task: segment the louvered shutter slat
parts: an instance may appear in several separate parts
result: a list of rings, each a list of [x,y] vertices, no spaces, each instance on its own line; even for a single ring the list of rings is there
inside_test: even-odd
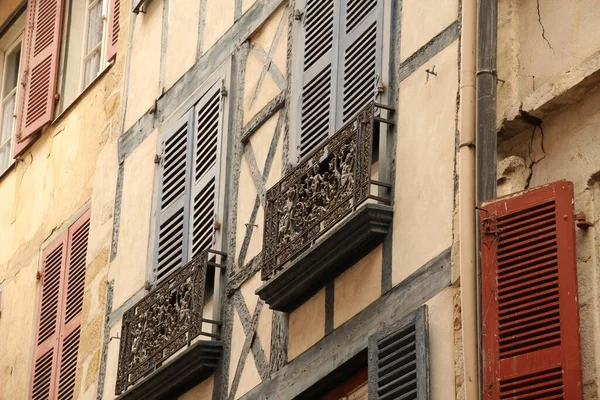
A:
[[[77,357],[83,300],[90,215],[89,209],[62,234],[43,250],[42,279],[40,293],[38,318],[31,385],[30,398],[35,400],[53,398],[64,400],[73,398],[73,393],[77,363]]]
[[[119,20],[120,16],[120,0],[110,0],[109,6],[108,25],[108,36],[107,57],[107,61],[113,61],[116,57],[118,46],[118,39],[120,31],[120,24]]]
[[[52,121],[55,103],[55,94],[58,77],[59,54],[60,48],[63,7],[63,0],[38,0],[29,10],[33,12],[33,17],[28,22],[27,52],[24,56],[27,60],[25,64],[27,70],[24,81],[24,89],[22,97],[22,103],[19,107],[17,126],[18,130],[17,138],[20,143],[25,142],[41,128],[48,123]]]
[[[377,85],[382,73],[383,29],[383,7],[382,0],[350,0],[342,3],[342,17],[340,59],[341,63],[338,93],[341,97],[340,101],[342,106],[337,111],[337,128],[350,119],[365,106],[377,98]]]
[[[89,217],[82,219],[82,226],[74,226],[71,234],[69,258],[68,263],[69,265],[67,281],[67,287],[65,309],[66,316],[65,323],[69,323],[81,313],[83,304],[83,296],[85,279],[86,263],[86,258],[88,245],[89,229]]]
[[[299,149],[300,157],[304,157],[327,138],[334,128],[333,110],[335,109],[335,88],[337,65],[337,40],[339,25],[339,2],[335,0],[306,0],[302,31],[302,40],[303,44],[302,59],[301,96],[299,113],[300,117],[299,130]]]
[[[376,333],[369,338],[369,400],[427,399],[429,392],[429,380],[428,376],[429,364],[427,322],[427,310],[425,305],[399,322],[384,330]]]
[[[577,277],[573,209],[573,188],[570,182],[561,182],[484,203],[480,212],[482,245],[482,301],[487,312],[483,315],[484,395],[485,399],[510,398],[545,398],[582,399]]]
[[[63,285],[63,274],[66,266],[67,240],[66,232],[44,249],[42,256],[42,273],[37,326],[30,394],[30,398],[36,400],[49,398],[54,391],[57,360],[59,349],[58,343],[60,334],[60,325]]]
[[[80,330],[78,326],[74,331],[69,334],[62,342],[62,351],[60,361],[60,365],[57,400],[68,400],[73,398],[77,365],[77,360],[80,337]]]
[[[37,343],[40,345],[53,336],[58,328],[57,321],[59,302],[61,273],[64,263],[64,248],[63,243],[59,243],[59,245],[47,256],[44,267],[40,317],[39,332]]]
[[[64,287],[63,300],[61,304],[61,324],[58,357],[56,399],[61,400],[73,399],[74,394],[75,377],[77,368],[77,360],[79,345],[80,331],[84,292],[85,276],[87,264],[87,254],[90,225],[90,210],[87,210],[68,230],[67,243],[68,247],[66,268],[64,274]]]
[[[196,119],[194,143],[194,180],[192,192],[192,213],[191,252],[190,257],[197,255],[202,251],[213,247],[216,242],[216,233],[214,227],[218,200],[217,195],[221,148],[223,132],[223,114],[224,100],[222,96],[220,82],[210,88],[200,101],[195,108]]]
[[[54,350],[53,348],[34,361],[34,374],[32,384],[31,400],[47,400],[50,396],[52,386],[51,386],[53,379]]]
[[[157,233],[157,238],[155,248],[155,256],[156,276],[157,282],[162,280],[187,260],[188,242],[186,233],[189,225],[189,212],[190,202],[189,198],[192,162],[192,142],[190,134],[192,130],[192,113],[188,113],[177,122],[172,130],[167,133],[162,145],[162,154]]]

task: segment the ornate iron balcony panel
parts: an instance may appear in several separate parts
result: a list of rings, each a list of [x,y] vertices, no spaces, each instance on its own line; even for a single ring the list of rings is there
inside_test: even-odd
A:
[[[218,339],[218,335],[202,331],[203,322],[215,325],[221,325],[218,321],[203,318],[207,271],[208,267],[224,268],[225,254],[216,251],[206,250],[175,272],[134,306],[123,314],[118,370],[115,394],[120,394],[158,368],[168,359],[182,349],[191,345],[193,340],[201,336]],[[217,264],[213,259],[221,260]]]
[[[379,132],[379,123],[392,124],[391,120],[379,117],[381,110],[394,111],[389,107],[372,103],[366,107],[336,133],[316,149],[266,193],[265,223],[263,249],[264,255],[262,273],[262,280],[269,280],[287,263],[314,244],[316,240],[367,200],[372,199],[389,205],[389,198],[371,194],[372,185],[390,189],[393,185],[372,179],[373,149],[375,131]]]

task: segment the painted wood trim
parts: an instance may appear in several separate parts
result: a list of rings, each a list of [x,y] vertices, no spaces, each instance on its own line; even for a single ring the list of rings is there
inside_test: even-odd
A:
[[[393,321],[415,310],[451,284],[451,248],[448,248],[416,271],[385,295],[380,298],[282,368],[268,380],[263,382],[243,396],[242,400],[260,399],[281,400],[288,399],[300,395],[316,383],[367,348],[368,337],[379,330],[384,329]]]

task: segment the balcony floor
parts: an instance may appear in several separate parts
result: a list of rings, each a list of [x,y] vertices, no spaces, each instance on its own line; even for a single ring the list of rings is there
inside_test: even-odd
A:
[[[220,341],[200,341],[188,347],[185,351],[163,365],[117,398],[119,400],[159,400],[175,399],[207,378],[214,373],[222,352],[222,345]]]

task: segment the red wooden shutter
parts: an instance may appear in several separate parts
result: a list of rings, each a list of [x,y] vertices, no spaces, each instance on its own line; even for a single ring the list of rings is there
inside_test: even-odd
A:
[[[80,335],[81,315],[83,300],[90,215],[89,210],[81,217],[63,234],[43,251],[43,266],[39,313],[30,398],[34,400],[49,399],[67,400],[73,398]]]
[[[481,224],[483,351],[484,399],[583,399],[582,388],[577,275],[575,245],[573,191],[572,182],[561,181],[549,185],[486,202],[480,211]]]
[[[68,229],[68,242],[67,263],[65,271],[65,280],[63,296],[61,320],[61,330],[59,348],[59,353],[57,399],[64,400],[73,398],[80,335],[81,317],[84,289],[89,229],[89,218],[90,212],[89,210]]]
[[[16,125],[16,139],[13,148],[13,157],[16,158],[22,154],[36,139],[36,135],[29,136],[25,138],[22,138],[22,117],[24,108],[25,90],[27,78],[27,73],[30,60],[29,53],[31,45],[36,5],[36,0],[28,1],[27,16],[27,20],[25,36],[22,47],[21,65],[20,72],[22,75],[20,82],[21,87],[18,92],[18,95],[16,111],[17,118]]]
[[[118,38],[120,30],[119,18],[120,14],[120,0],[110,0],[109,9],[108,32],[108,42],[107,57],[107,61],[111,61],[116,58],[118,43]]]
[[[44,400],[50,398],[54,390],[56,375],[56,366],[58,355],[58,345],[60,333],[59,320],[62,296],[62,272],[66,268],[67,236],[66,232],[43,251],[43,261],[40,300],[37,329],[35,344],[32,380],[31,378],[30,398],[34,400]]]
[[[33,135],[46,124],[52,121],[55,103],[55,95],[58,73],[63,7],[63,0],[35,0],[29,8],[26,54],[24,54],[26,70],[24,75],[23,86],[22,105],[19,109],[17,124],[17,142],[22,143]]]

